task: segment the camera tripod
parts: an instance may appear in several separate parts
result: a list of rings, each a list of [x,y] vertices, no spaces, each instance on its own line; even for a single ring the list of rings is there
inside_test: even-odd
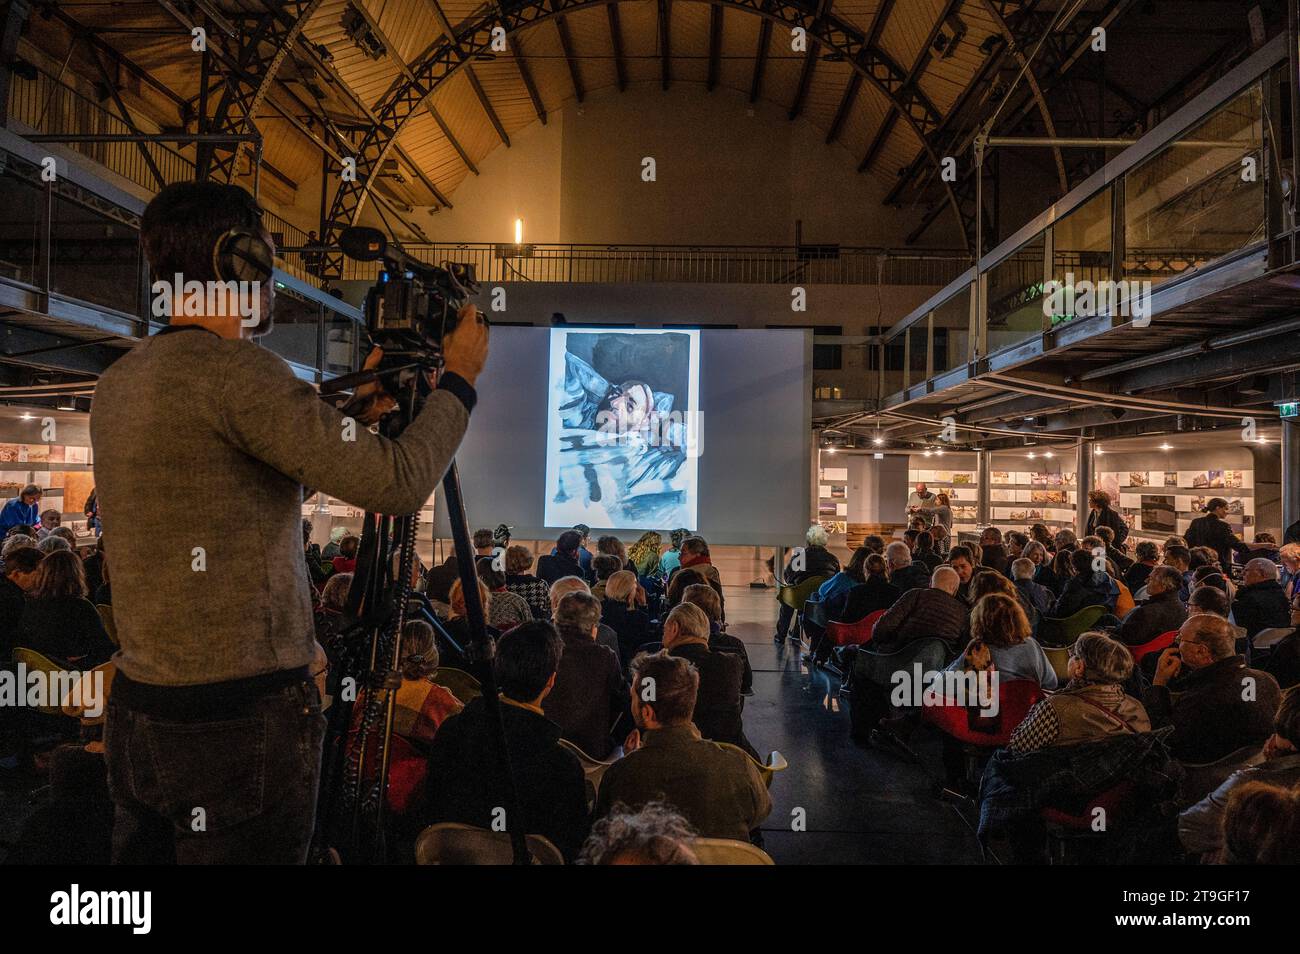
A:
[[[388,850],[388,824],[385,808],[397,690],[401,684],[402,636],[412,598],[419,514],[390,515],[366,512],[356,569],[343,616],[351,621],[339,639],[345,650],[337,684],[354,689],[352,694],[336,692],[326,732],[312,861],[324,864],[335,856],[348,863],[385,863]],[[453,459],[442,484],[471,638],[466,648],[473,674],[480,680],[486,714],[494,728],[492,749],[483,756],[499,761],[505,783],[501,796],[515,865],[530,862],[506,740],[493,669],[494,644],[487,631],[457,467]],[[381,420],[379,428],[384,437],[396,438],[415,417],[428,393],[428,374],[442,375],[442,359],[438,351],[426,348],[386,353],[378,367],[333,379],[321,387],[322,397],[329,397],[370,382],[379,382],[397,400],[397,408]]]

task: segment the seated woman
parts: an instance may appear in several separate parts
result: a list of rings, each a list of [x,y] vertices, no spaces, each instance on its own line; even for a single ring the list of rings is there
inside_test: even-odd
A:
[[[461,711],[463,704],[445,688],[430,679],[441,664],[433,627],[423,620],[410,620],[403,626],[401,653],[401,684],[395,698],[387,796],[388,809],[401,816],[420,803],[428,765],[423,748],[432,742],[438,729],[445,720]],[[348,741],[349,748],[354,745],[365,707],[366,692],[363,688],[353,709]],[[377,764],[379,734],[375,733],[368,738],[368,765],[373,769]]]
[[[1068,666],[1069,680],[1063,688],[1037,703],[1011,735],[1010,747],[1013,752],[1024,753],[1051,746],[1071,745],[1099,740],[1109,736],[1151,731],[1151,722],[1141,702],[1125,693],[1124,685],[1133,673],[1133,660],[1129,650],[1121,643],[1100,632],[1086,632],[1079,637],[1070,651]]]
[[[64,549],[47,554],[37,566],[16,633],[16,645],[34,650],[57,662],[72,664],[87,670],[108,661],[115,649],[96,608],[88,599],[84,571],[80,557],[70,550]]]
[[[443,626],[452,643],[440,647],[440,655],[449,666],[470,671],[469,648],[473,640],[470,629],[462,583],[459,578],[452,583],[450,589],[447,619],[443,622]],[[492,595],[481,579],[477,581],[481,602],[484,609],[485,617],[490,619]],[[489,623],[486,631],[493,639],[501,633]]]
[[[1021,679],[1036,681],[1043,689],[1051,690],[1057,687],[1057,677],[1041,646],[1033,639],[1028,619],[1018,600],[1011,596],[995,592],[983,597],[976,602],[971,615],[971,641],[968,650],[977,643],[981,643],[988,648],[995,669],[1001,682]],[[949,666],[950,671],[968,668],[967,653],[963,652]]]
[[[601,608],[601,621],[613,629],[618,637],[620,663],[624,672],[640,647],[654,640],[649,616],[638,600],[637,576],[631,572],[624,570],[612,575],[606,583]]]
[[[848,565],[824,582],[817,591],[817,598],[827,605],[835,598],[845,593],[853,587],[865,582],[864,564],[872,552],[865,544],[855,550]]]
[[[1124,581],[1121,573],[1113,560],[1106,559],[1107,574],[1118,589],[1118,593],[1114,611],[1115,616],[1122,619],[1136,607],[1136,602],[1131,591]]]
[[[1034,564],[1035,570],[1031,581],[1053,592],[1053,600],[1057,596],[1063,583],[1056,575],[1053,570],[1051,554],[1043,544],[1037,541],[1031,541],[1025,545],[1022,554],[1023,558],[1028,559]]]
[[[1001,573],[985,567],[978,569],[972,578],[970,591],[973,604],[991,593],[999,593],[1014,598],[1025,613],[1030,623],[1031,632],[1036,628],[1039,615],[1026,594],[1016,587],[1010,579]]]
[[[880,554],[870,553],[864,562],[865,580],[826,603],[826,619],[847,623],[859,622],[871,613],[891,607],[902,595],[901,589],[888,581],[887,574],[887,563]]]
[[[478,578],[489,588],[490,599],[486,607],[488,624],[504,632],[514,626],[533,620],[533,614],[524,598],[508,590],[505,574],[492,568],[492,560],[482,560],[477,563]]]
[[[1059,619],[1069,617],[1086,607],[1103,605],[1108,613],[1114,613],[1119,596],[1118,584],[1104,570],[1098,571],[1093,568],[1094,554],[1087,549],[1077,549],[1069,554],[1068,559],[1073,573],[1066,582],[1054,606],[1052,615]]]
[[[339,544],[339,554],[332,559],[332,564],[335,573],[354,573],[356,569],[357,556],[360,540],[357,536],[349,534],[343,537]]]
[[[326,582],[321,594],[320,602],[314,614],[316,640],[322,647],[331,663],[336,665],[341,662],[344,651],[340,638],[347,621],[343,615],[354,574],[345,573],[332,575]]]

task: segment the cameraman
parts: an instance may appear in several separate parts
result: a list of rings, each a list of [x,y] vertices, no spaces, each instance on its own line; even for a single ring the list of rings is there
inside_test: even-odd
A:
[[[445,374],[417,417],[392,441],[365,429],[395,403],[372,383],[357,392],[370,403],[353,427],[278,357],[249,340],[269,327],[270,281],[260,288],[262,321],[251,329],[240,315],[237,295],[227,292],[201,314],[186,314],[180,289],[172,289],[171,326],[139,343],[99,378],[91,422],[101,519],[113,540],[114,614],[121,646],[105,730],[110,786],[115,805],[113,857],[116,863],[303,863],[313,831],[324,721],[308,668],[314,649],[311,600],[302,539],[301,506],[304,485],[383,514],[411,513],[423,506],[453,459],[475,401],[474,382],[486,359],[489,335],[481,313],[467,305],[445,343]],[[214,247],[232,229],[252,229],[269,242],[256,201],[240,188],[210,182],[169,185],[150,203],[141,220],[141,242],[156,278],[217,282]]]

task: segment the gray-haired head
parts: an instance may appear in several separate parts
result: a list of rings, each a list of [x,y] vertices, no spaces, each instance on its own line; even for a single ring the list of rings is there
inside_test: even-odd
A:
[[[1105,683],[1125,683],[1132,673],[1133,659],[1129,649],[1123,644],[1101,632],[1089,631],[1079,636],[1071,650],[1071,656],[1083,664],[1083,679],[1090,682]]]
[[[38,541],[34,538],[25,534],[15,534],[4,539],[2,544],[0,544],[0,557],[6,555],[12,550],[22,546],[33,547],[37,547]]]
[[[663,802],[649,802],[636,812],[623,803],[615,804],[610,813],[593,825],[590,834],[582,849],[578,863],[596,865],[634,864],[651,865],[695,865],[699,863],[689,844],[695,833],[688,821],[673,808]]]
[[[1012,578],[1015,580],[1032,580],[1036,570],[1035,564],[1029,559],[1022,557],[1013,561],[1010,568],[1012,572]]]
[[[891,542],[886,548],[885,556],[891,568],[899,568],[910,565],[912,561],[911,551],[906,543],[899,541]]]
[[[72,550],[70,543],[64,537],[51,534],[41,540],[36,544],[38,549],[42,552],[48,554],[61,550]]]
[[[931,587],[945,592],[951,595],[955,595],[960,586],[960,576],[951,566],[943,565],[935,569],[931,577]]]

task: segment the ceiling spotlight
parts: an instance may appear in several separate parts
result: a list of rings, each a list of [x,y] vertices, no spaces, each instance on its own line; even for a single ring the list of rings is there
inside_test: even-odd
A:
[[[1030,459],[1036,459],[1037,456],[1035,452],[1029,452],[1027,456]]]
[[[932,452],[929,450],[925,450],[923,454],[923,456],[928,458],[932,456]]]
[[[1104,450],[1099,446],[1094,447],[1094,453],[1098,456],[1104,455]]]
[[[1052,459],[1054,456],[1053,452],[1047,451],[1049,452],[1045,452],[1043,456],[1048,459]]]
[[[1172,445],[1166,442],[1159,444],[1159,449],[1166,451],[1172,450]]]
[[[884,438],[877,436],[872,441],[873,445],[878,446],[883,446],[884,442]]]
[[[943,456],[944,452],[942,449],[936,449],[934,452],[936,456]]]
[[[25,421],[29,420],[33,420],[35,416],[29,412],[25,412],[20,415],[20,419]]]

